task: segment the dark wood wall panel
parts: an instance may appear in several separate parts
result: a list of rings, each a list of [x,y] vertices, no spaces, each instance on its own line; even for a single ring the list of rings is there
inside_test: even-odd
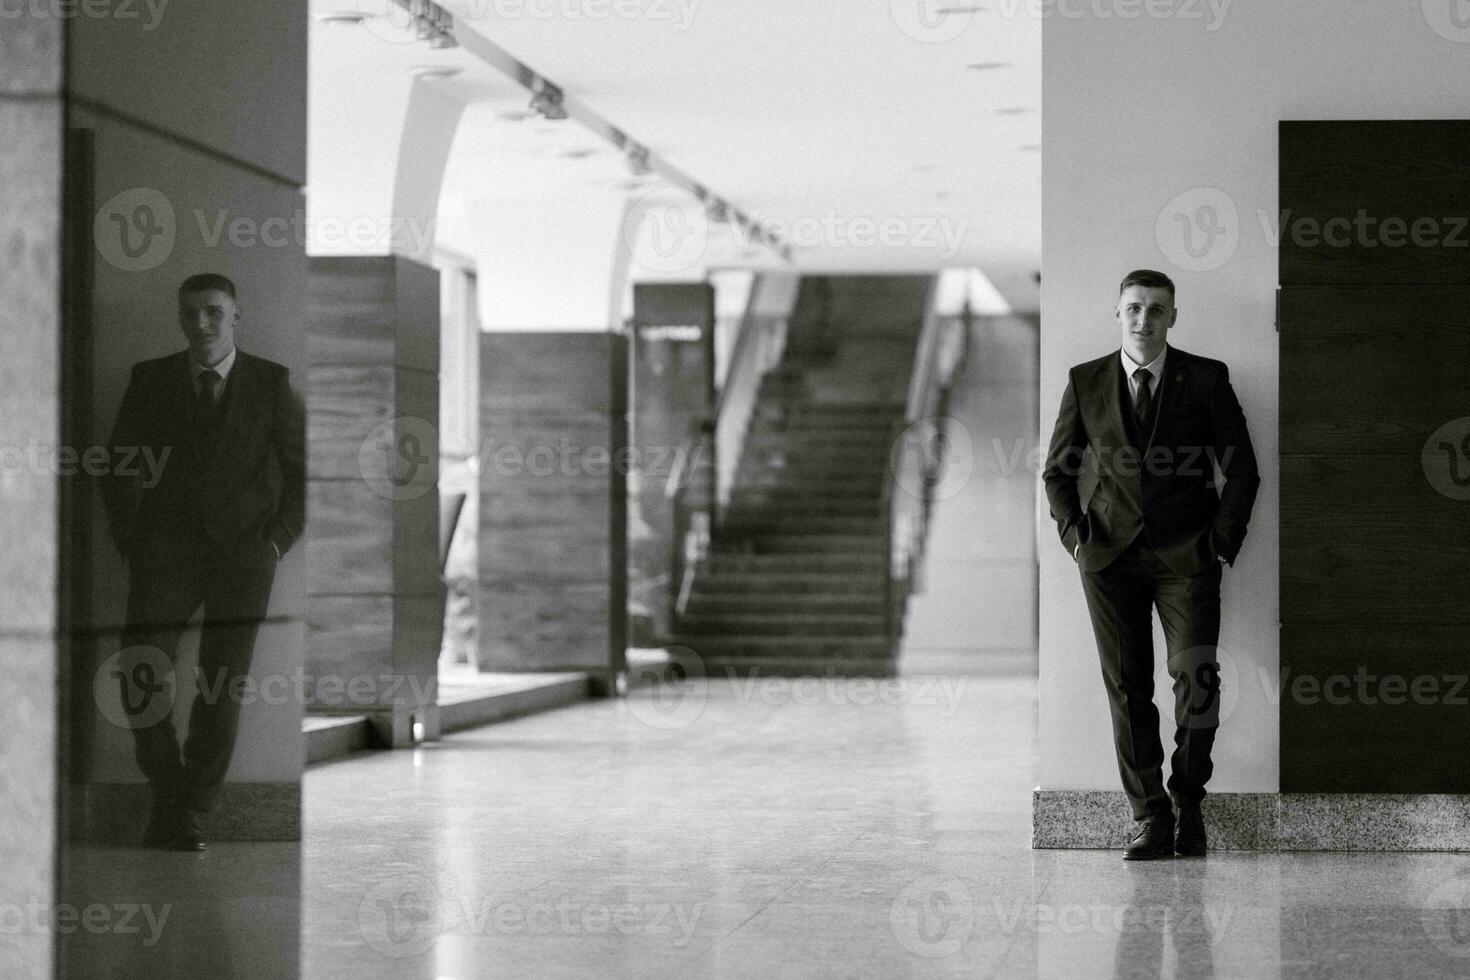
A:
[[[1283,457],[1281,461],[1281,622],[1294,624],[1377,623],[1470,623],[1466,575],[1470,565],[1470,503],[1445,497],[1429,484],[1419,456],[1378,456]]]
[[[1283,285],[1322,284],[1466,284],[1470,229],[1470,121],[1459,120],[1355,122],[1330,121],[1284,122],[1280,128],[1280,204],[1282,215],[1280,246],[1280,281]],[[1414,220],[1433,220],[1435,230],[1419,237],[1434,244],[1415,244],[1412,233]],[[1320,234],[1334,218],[1339,220],[1328,241]],[[1387,221],[1404,221],[1405,232],[1400,236]]]
[[[484,333],[481,342],[481,441],[479,555],[481,664],[507,671],[586,670],[605,683],[624,666],[626,643],[625,465],[617,465],[618,453],[626,449],[627,375],[626,338],[617,334],[577,332]]]
[[[1284,653],[1279,691],[1293,721],[1290,731],[1283,730],[1282,786],[1312,786],[1315,792],[1373,791],[1392,792],[1470,793],[1470,767],[1463,764],[1463,747],[1470,743],[1470,632],[1459,626],[1355,626],[1282,627],[1282,650],[1291,650],[1289,661]]]
[[[439,412],[439,275],[436,270],[397,256],[322,257],[312,260],[308,384],[308,672],[314,679],[403,678],[407,685],[374,684],[371,704],[318,698],[310,685],[312,711],[368,713],[383,737],[398,745],[411,739],[406,723],[415,712],[431,731],[443,615],[443,588],[439,567],[438,432]]]
[[[1470,412],[1470,287],[1288,287],[1281,289],[1281,321],[1290,326],[1281,333],[1280,436],[1282,455],[1390,453],[1418,455],[1427,437],[1442,423]]]
[[[396,365],[439,374],[438,271],[395,256],[339,256],[313,258],[312,324],[308,343],[309,361],[314,364],[355,365]]]
[[[1470,769],[1462,765],[1470,718],[1462,679],[1470,672],[1470,500],[1449,481],[1450,467],[1470,467],[1470,455],[1455,436],[1447,458],[1438,443],[1458,424],[1470,436],[1470,144],[1470,121],[1393,122],[1283,122],[1280,131],[1280,292],[1281,656],[1281,789],[1285,792],[1425,793],[1470,792]],[[1319,686],[1305,697],[1292,678],[1304,675],[1319,684],[1337,678],[1332,699]]]

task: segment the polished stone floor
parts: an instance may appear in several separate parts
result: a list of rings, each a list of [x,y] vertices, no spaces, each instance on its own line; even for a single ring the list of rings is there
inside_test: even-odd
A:
[[[950,677],[879,681],[717,681],[633,692],[626,700],[592,702],[457,735],[420,750],[357,756],[307,772],[306,831],[299,870],[301,933],[294,933],[296,870],[293,851],[281,845],[221,844],[204,856],[98,850],[73,861],[74,894],[173,903],[160,943],[144,948],[143,934],[80,936],[74,944],[73,977],[294,977],[299,944],[301,975],[309,978],[774,977],[1462,977],[1470,975],[1470,855],[1215,853],[1204,859],[1125,865],[1113,851],[1033,851],[1029,846],[1029,799],[1036,772],[1036,682],[1025,677]]]

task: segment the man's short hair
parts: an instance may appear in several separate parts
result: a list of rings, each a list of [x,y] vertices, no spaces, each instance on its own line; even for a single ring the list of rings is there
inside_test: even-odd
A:
[[[1165,274],[1154,270],[1140,269],[1128,273],[1121,282],[1119,288],[1119,297],[1131,286],[1141,286],[1147,288],[1157,288],[1166,289],[1171,296],[1171,300],[1175,298],[1175,286],[1172,280]]]
[[[222,274],[214,273],[201,273],[186,278],[180,286],[178,292],[180,298],[189,293],[211,290],[218,290],[226,293],[233,300],[237,299],[236,288],[232,280]]]

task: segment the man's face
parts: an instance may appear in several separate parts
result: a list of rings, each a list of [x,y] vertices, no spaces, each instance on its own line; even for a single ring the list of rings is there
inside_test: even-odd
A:
[[[1178,314],[1170,291],[1163,288],[1130,285],[1119,297],[1115,315],[1121,327],[1123,348],[1136,363],[1144,365],[1153,360],[1164,348],[1168,331],[1174,324]]]
[[[203,366],[212,367],[229,354],[234,344],[234,331],[239,319],[239,312],[235,300],[222,290],[208,289],[182,294],[179,304],[179,321],[194,359]]]

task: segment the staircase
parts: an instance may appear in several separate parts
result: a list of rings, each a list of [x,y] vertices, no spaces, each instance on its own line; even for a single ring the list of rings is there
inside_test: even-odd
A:
[[[727,672],[796,675],[888,676],[893,673],[900,608],[889,617],[888,527],[884,504],[890,446],[900,427],[927,285],[921,277],[860,277],[822,281],[821,288],[803,286],[792,328],[801,327],[804,298],[826,310],[885,311],[879,318],[846,315],[836,326],[808,313],[817,343],[789,343],[785,360],[763,378],[726,513],[714,532],[708,557],[695,566],[691,595],[678,623],[678,644],[695,651],[711,676]],[[901,319],[889,311],[905,297],[910,300]],[[862,292],[881,294],[883,302],[864,302]]]

